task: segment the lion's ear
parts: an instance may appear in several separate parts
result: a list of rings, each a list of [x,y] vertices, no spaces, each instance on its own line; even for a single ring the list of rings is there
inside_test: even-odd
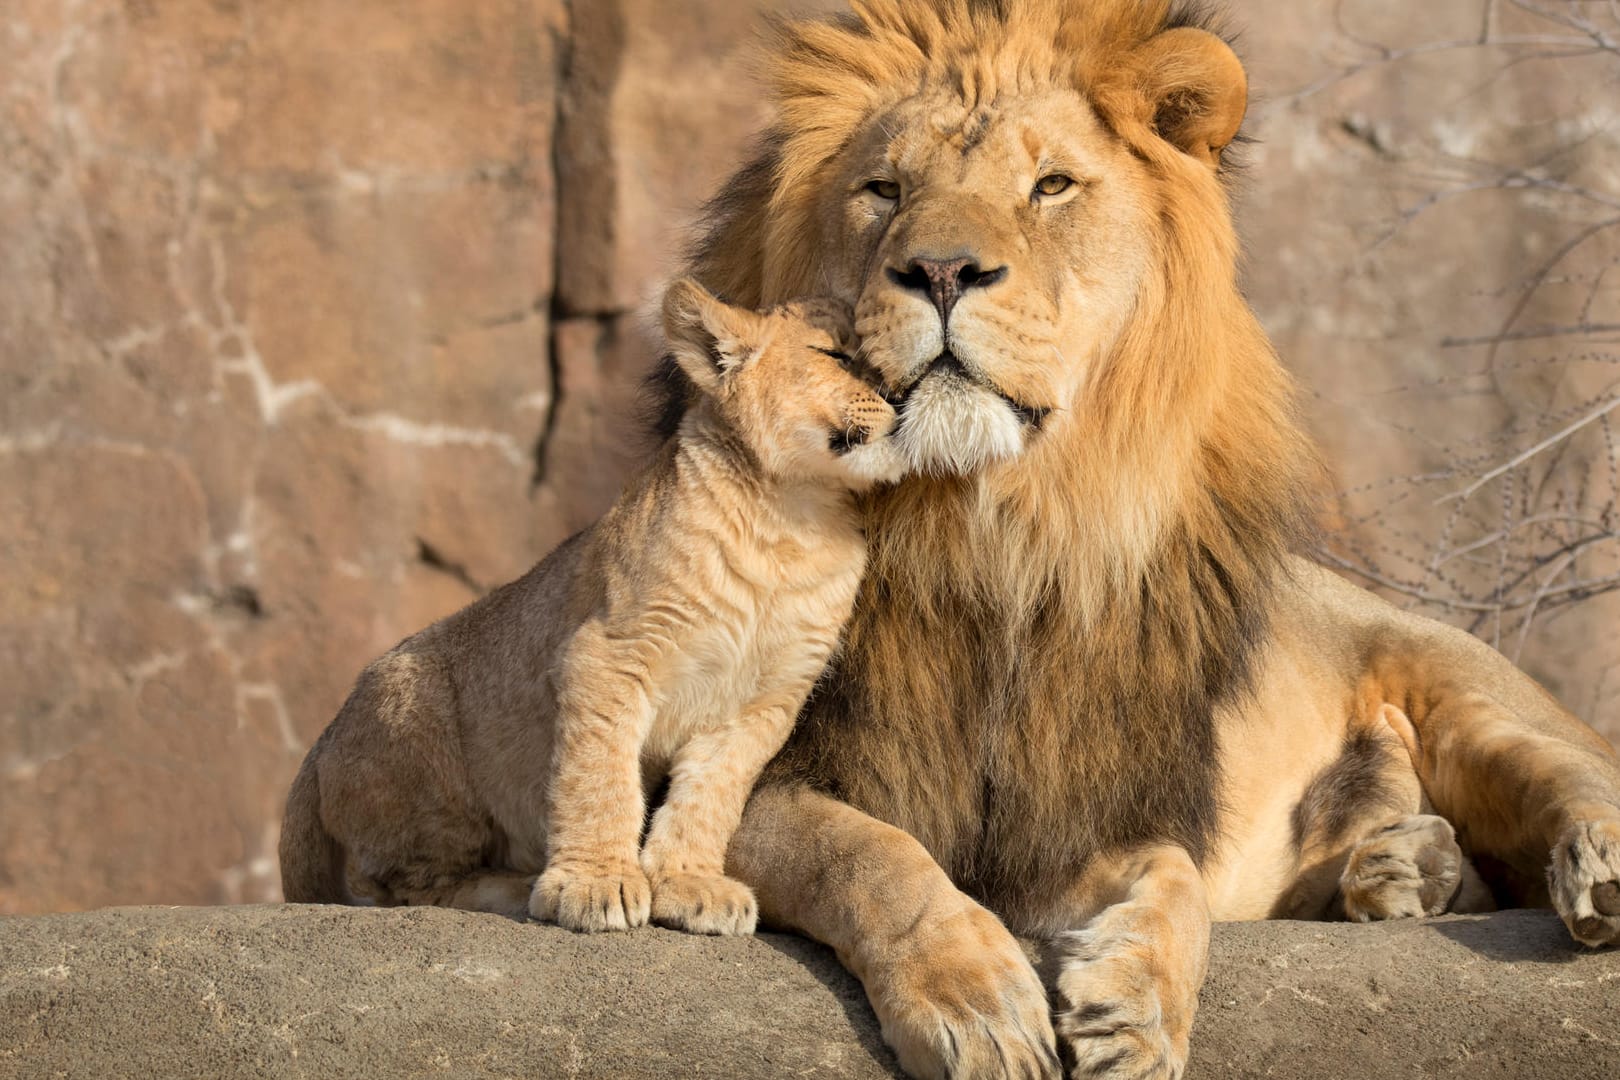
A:
[[[1139,86],[1151,110],[1151,124],[1160,136],[1185,153],[1213,167],[1218,166],[1220,153],[1237,135],[1247,108],[1247,76],[1239,59],[1226,42],[1211,32],[1191,27],[1179,27],[1161,33],[1136,50]]]
[[[691,278],[680,278],[670,285],[665,294],[663,305],[663,325],[667,343],[675,360],[696,386],[706,394],[715,394],[729,375],[758,353],[764,343],[763,319],[754,312],[724,303]]]

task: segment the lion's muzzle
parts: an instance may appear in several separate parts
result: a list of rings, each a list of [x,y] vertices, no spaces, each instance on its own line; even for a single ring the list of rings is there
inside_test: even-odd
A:
[[[1023,405],[996,387],[988,377],[964,364],[953,352],[940,353],[898,399],[900,419],[896,440],[916,470],[925,472],[967,474],[992,463],[1014,457],[1024,448],[1026,432],[1038,430],[1049,410]]]

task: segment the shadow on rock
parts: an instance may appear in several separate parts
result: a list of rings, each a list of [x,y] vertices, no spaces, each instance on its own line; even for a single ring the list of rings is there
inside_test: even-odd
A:
[[[1555,912],[1544,910],[1509,910],[1486,916],[1454,917],[1430,922],[1433,931],[1482,956],[1494,961],[1569,964],[1587,950],[1574,941]]]
[[[861,1047],[870,1055],[872,1060],[897,1077],[904,1077],[892,1052],[883,1041],[877,1019],[859,981],[840,964],[832,951],[819,943],[790,934],[761,932],[755,936],[757,940],[800,965],[829,990],[845,1013],[852,1033]]]

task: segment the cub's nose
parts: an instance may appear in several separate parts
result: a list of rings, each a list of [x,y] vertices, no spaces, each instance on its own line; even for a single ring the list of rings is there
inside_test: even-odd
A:
[[[963,257],[946,260],[920,257],[912,259],[904,272],[889,268],[888,273],[892,281],[906,289],[923,293],[930,298],[940,316],[942,326],[948,326],[951,311],[966,290],[978,287],[986,287],[1004,279],[1007,273],[1005,266],[985,271],[975,257]]]
[[[886,401],[880,399],[871,406],[864,419],[865,424],[874,437],[883,437],[893,434],[898,422],[898,413],[894,407]]]
[[[883,438],[893,433],[898,421],[897,411],[888,403],[874,394],[871,398],[852,402],[845,412],[842,425],[833,431],[830,445],[835,453],[842,454],[875,438]]]

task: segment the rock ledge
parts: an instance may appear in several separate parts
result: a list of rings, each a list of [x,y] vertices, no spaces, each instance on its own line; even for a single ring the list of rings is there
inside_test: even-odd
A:
[[[821,947],[787,935],[712,940],[656,930],[596,937],[445,910],[256,906],[228,908],[131,908],[0,920],[0,1075],[11,1077],[293,1078],[392,1077],[886,1077],[896,1074],[860,988]],[[1258,922],[1218,927],[1188,1075],[1191,1079],[1445,1077],[1581,1080],[1620,1076],[1620,952],[1579,952],[1547,913],[1508,912],[1374,926]]]

